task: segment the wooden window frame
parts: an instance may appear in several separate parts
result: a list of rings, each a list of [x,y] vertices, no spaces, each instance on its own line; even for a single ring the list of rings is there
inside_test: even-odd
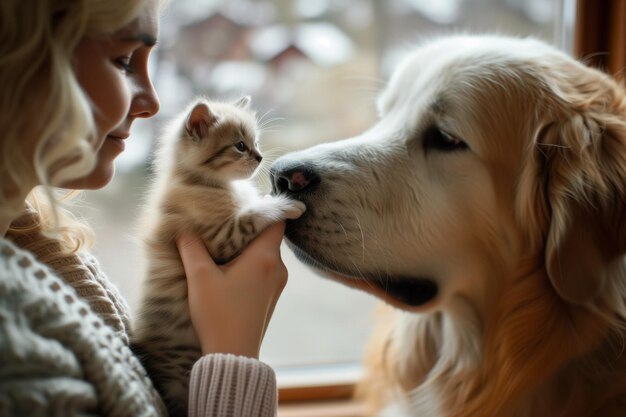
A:
[[[623,71],[626,66],[626,2],[622,0],[578,0],[576,6],[576,14],[574,38],[574,56],[583,60],[590,65],[601,69],[619,78],[623,78]]]
[[[618,78],[624,79],[624,69],[626,65],[626,0],[576,0],[576,15],[574,25],[573,56]],[[353,376],[346,379],[335,379],[323,380],[323,373],[312,379],[303,378],[300,382],[281,382],[279,370],[279,417],[358,417],[364,415],[362,407],[352,399],[357,378]]]
[[[322,365],[285,368],[277,368],[279,391],[279,417],[359,417],[365,414],[361,404],[352,400],[356,380],[360,379],[361,371],[360,363],[348,364]]]

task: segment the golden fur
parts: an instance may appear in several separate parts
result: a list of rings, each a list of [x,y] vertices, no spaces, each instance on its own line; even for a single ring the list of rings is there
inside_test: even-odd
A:
[[[373,293],[392,305],[381,307],[376,328],[366,355],[365,377],[358,387],[358,396],[369,405],[370,415],[401,416],[476,417],[594,416],[613,417],[626,415],[626,103],[624,86],[602,72],[591,69],[537,40],[465,36],[434,41],[419,48],[400,65],[380,99],[381,121],[360,137],[308,150],[279,159],[273,171],[277,176],[294,166],[306,166],[332,187],[324,189],[324,198],[317,198],[318,188],[296,195],[307,204],[308,214],[290,226],[287,236],[300,257],[347,285]],[[425,277],[437,285],[437,294],[422,301],[403,302],[389,285]],[[447,151],[427,149],[424,131],[432,122],[467,142],[467,150]],[[347,231],[317,245],[308,235],[328,227],[337,222]],[[351,169],[335,177],[327,166],[336,167],[339,159]],[[341,244],[338,255],[319,247]],[[332,222],[323,217],[324,210],[334,210]],[[350,236],[353,221],[359,237]]]
[[[544,75],[557,91],[542,92],[555,119],[537,130],[532,149],[508,149],[499,156],[511,165],[525,157],[521,166],[520,189],[513,207],[523,228],[530,231],[527,244],[529,253],[545,252],[545,259],[520,259],[520,267],[511,269],[508,277],[495,281],[490,304],[478,307],[483,310],[482,362],[475,369],[454,372],[454,362],[433,377],[432,370],[437,361],[436,342],[442,335],[433,334],[433,326],[422,326],[411,360],[400,361],[389,336],[376,337],[368,355],[369,379],[360,385],[359,392],[378,410],[386,401],[379,396],[393,385],[408,392],[426,381],[438,385],[443,404],[442,414],[449,417],[492,416],[626,416],[626,358],[624,354],[626,277],[623,254],[626,250],[626,99],[623,86],[596,71],[572,63],[564,68],[546,66]],[[512,187],[514,179],[501,180],[502,196]],[[394,325],[392,320],[382,320],[382,333]],[[491,169],[495,179],[501,174],[495,164]],[[511,121],[511,125],[523,124],[525,120]],[[513,97],[498,97],[507,101]]]

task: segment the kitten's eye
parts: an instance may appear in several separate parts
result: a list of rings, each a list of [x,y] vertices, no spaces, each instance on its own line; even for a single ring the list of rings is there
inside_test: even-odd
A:
[[[460,139],[451,135],[435,126],[428,127],[423,135],[423,147],[425,152],[432,151],[447,152],[460,151],[469,149],[468,145]]]
[[[244,152],[247,148],[243,141],[240,141],[234,145],[236,149],[240,152]]]

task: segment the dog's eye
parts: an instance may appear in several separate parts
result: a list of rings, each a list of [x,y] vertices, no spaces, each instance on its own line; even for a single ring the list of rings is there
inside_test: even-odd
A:
[[[423,136],[423,147],[425,152],[432,151],[450,152],[468,149],[468,145],[463,141],[443,131],[436,126],[432,126],[426,130]]]

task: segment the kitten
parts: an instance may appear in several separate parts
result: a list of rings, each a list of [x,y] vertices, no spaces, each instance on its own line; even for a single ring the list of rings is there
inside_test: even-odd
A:
[[[259,166],[262,158],[257,146],[258,130],[255,113],[250,109],[250,97],[245,97],[233,104],[200,100],[172,123],[170,131],[159,146],[154,164],[156,176],[143,217],[142,231],[147,263],[147,273],[133,338],[133,347],[142,359],[145,367],[163,398],[172,416],[187,416],[188,386],[192,364],[201,357],[200,345],[192,326],[188,309],[186,277],[175,243],[175,236],[184,230],[197,232],[203,239],[211,255],[217,263],[225,263],[239,254],[243,248],[267,226],[280,220],[298,218],[305,210],[304,203],[279,196],[260,197],[258,191],[248,180]]]

